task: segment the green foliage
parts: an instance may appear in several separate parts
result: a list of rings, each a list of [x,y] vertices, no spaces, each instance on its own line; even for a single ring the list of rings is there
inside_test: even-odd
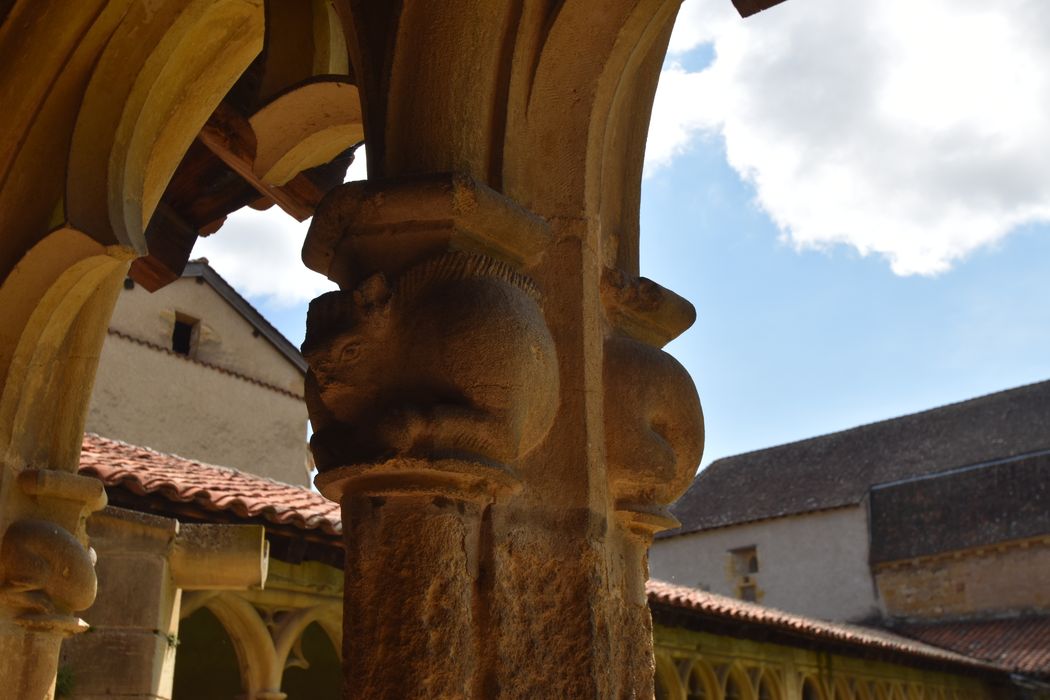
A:
[[[72,696],[75,685],[73,671],[67,666],[59,666],[57,670],[55,688],[55,698],[68,698]]]

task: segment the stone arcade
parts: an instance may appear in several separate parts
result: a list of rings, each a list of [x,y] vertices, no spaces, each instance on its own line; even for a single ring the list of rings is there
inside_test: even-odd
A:
[[[315,304],[308,331],[315,367],[311,400],[325,493],[343,503],[348,546],[345,650],[348,697],[649,697],[653,694],[650,620],[644,592],[646,550],[654,532],[672,523],[663,508],[687,486],[702,445],[699,404],[687,374],[658,348],[692,324],[693,308],[682,299],[637,275],[638,206],[642,158],[653,94],[678,4],[675,0],[462,0],[450,4],[419,0],[2,0],[0,6],[0,372],[5,376],[0,402],[0,678],[12,696],[28,700],[50,696],[60,639],[85,627],[76,614],[90,605],[96,584],[84,521],[106,503],[100,482],[76,474],[85,414],[109,314],[127,273],[151,290],[177,278],[198,235],[214,234],[233,209],[275,205],[301,220],[318,211],[303,259],[341,284],[342,291]],[[369,183],[339,187],[351,148],[364,139],[369,151]],[[373,399],[367,429],[350,432],[338,426]],[[630,382],[648,389],[630,403],[618,400]],[[609,420],[632,429],[607,441]],[[658,385],[674,400],[658,405],[649,392]],[[744,15],[771,3],[738,0]],[[377,357],[378,342],[393,344],[393,357]]]

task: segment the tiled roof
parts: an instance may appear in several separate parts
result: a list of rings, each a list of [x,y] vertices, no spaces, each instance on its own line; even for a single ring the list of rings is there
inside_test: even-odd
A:
[[[318,531],[337,537],[341,532],[339,505],[312,491],[232,469],[167,454],[89,433],[84,436],[79,472],[101,479],[108,487],[118,487],[139,495],[156,495],[174,503],[191,503],[204,510],[229,513],[240,518],[262,518],[274,524]],[[775,631],[835,648],[852,647],[859,651],[875,651],[909,659],[954,664],[987,671],[1001,671],[1003,667],[1026,669],[1046,669],[1050,663],[1050,652],[1045,641],[1050,633],[1050,617],[1040,618],[1036,626],[1010,628],[1024,631],[997,641],[998,631],[990,626],[982,643],[973,649],[948,643],[957,638],[975,644],[980,634],[949,630],[947,626],[928,626],[920,632],[909,626],[907,633],[931,643],[921,642],[886,631],[823,621],[656,580],[647,582],[648,599],[654,610],[671,609],[714,621],[731,622],[765,631]],[[944,645],[962,653],[938,648],[940,635],[945,636]],[[1032,646],[1043,639],[1043,648]],[[972,654],[988,663],[961,654]]]
[[[1050,614],[1043,614],[993,620],[903,624],[894,626],[894,630],[913,638],[1002,666],[1014,672],[1050,677]]]
[[[917,478],[871,488],[868,505],[870,537],[869,558],[873,564],[894,561],[1050,536],[1050,450],[1035,454]]]
[[[717,460],[700,472],[689,489],[672,507],[672,513],[683,523],[679,529],[660,534],[664,537],[760,520],[860,504],[872,486],[981,463],[996,461],[1050,449],[1050,381],[1044,381],[920,412],[817,437]]]
[[[175,503],[191,503],[205,510],[231,513],[241,518],[262,518],[276,525],[295,527],[304,530],[318,530],[330,535],[339,535],[341,531],[339,505],[312,491],[230,468],[211,465],[88,433],[84,437],[80,462],[80,473],[98,478],[108,487],[120,487],[138,495],[157,495]]]
[[[852,648],[859,652],[878,652],[898,658],[968,667],[979,670],[998,672],[1004,670],[995,665],[884,630],[826,621],[794,614],[708,592],[651,579],[647,584],[648,599],[655,613],[661,606],[693,614],[703,619],[738,623],[756,629],[778,631],[794,639],[802,638],[814,643],[836,648]]]

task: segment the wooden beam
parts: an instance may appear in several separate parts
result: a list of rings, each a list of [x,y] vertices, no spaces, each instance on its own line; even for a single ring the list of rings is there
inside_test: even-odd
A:
[[[150,292],[154,292],[176,280],[182,275],[198,236],[197,231],[187,223],[173,210],[162,202],[155,211],[146,230],[146,240],[149,254],[133,261],[128,275]]]
[[[222,103],[200,132],[198,140],[243,179],[265,197],[269,199],[299,221],[303,221],[312,215],[323,194],[310,179],[300,174],[283,186],[278,187],[266,184],[254,173],[255,136],[247,119],[228,105]]]

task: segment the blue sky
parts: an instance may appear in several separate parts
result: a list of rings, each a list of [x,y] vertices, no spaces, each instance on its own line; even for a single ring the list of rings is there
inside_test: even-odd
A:
[[[778,229],[753,202],[754,192],[727,166],[720,143],[705,139],[643,186],[641,262],[643,274],[688,297],[698,309],[697,324],[667,348],[690,370],[704,403],[707,437],[704,465],[719,457],[799,439],[974,396],[1050,377],[1050,231],[1044,226],[1026,228],[935,277],[895,275],[883,259],[862,257],[850,248],[799,251],[781,239]]]
[[[1049,6],[1037,0],[1003,0],[990,9],[987,3],[925,0],[918,9],[912,0],[794,0],[744,22],[733,15],[729,0],[686,0],[675,31],[654,109],[642,195],[642,273],[690,299],[698,309],[698,323],[667,348],[691,370],[705,408],[709,441],[704,460],[799,439],[1050,377],[1050,230],[1050,130],[1044,126],[1050,106]],[[306,300],[327,289],[326,281],[303,268],[297,254],[306,228],[275,212],[244,211],[197,249],[297,344],[303,336]]]

